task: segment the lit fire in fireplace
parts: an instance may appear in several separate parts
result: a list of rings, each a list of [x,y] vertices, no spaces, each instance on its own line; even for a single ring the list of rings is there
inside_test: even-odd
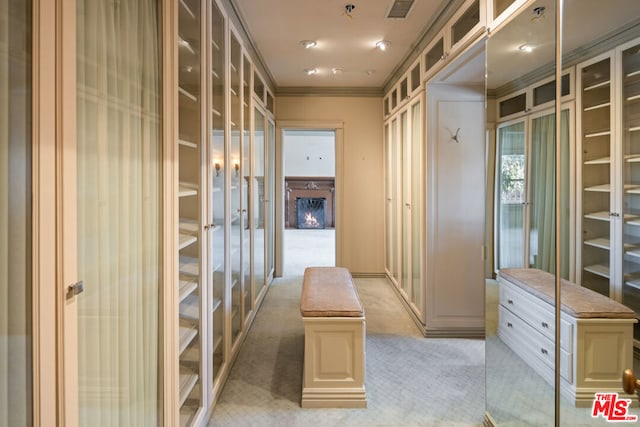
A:
[[[313,216],[311,212],[307,212],[305,215],[305,224],[306,226],[311,228],[315,228],[319,227],[319,223],[317,219]]]

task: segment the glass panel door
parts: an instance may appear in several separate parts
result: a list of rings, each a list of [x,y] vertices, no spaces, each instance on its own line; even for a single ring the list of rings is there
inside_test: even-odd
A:
[[[274,203],[275,197],[275,126],[273,120],[269,119],[267,122],[266,160],[265,163],[266,168],[265,175],[265,198],[264,202],[265,206],[265,257],[266,267],[265,271],[266,275],[265,279],[268,283],[269,279],[273,277],[274,267],[274,255],[275,247],[274,243],[275,221],[275,205]]]
[[[247,214],[247,219],[244,225],[242,252],[243,256],[244,294],[244,313],[246,318],[251,314],[253,298],[252,268],[251,231],[251,225],[249,220],[251,195],[254,189],[251,183],[251,110],[250,106],[252,90],[251,81],[252,72],[251,69],[251,64],[247,56],[243,56],[243,71],[242,75],[243,81],[242,95],[243,99],[243,131],[242,154],[242,161],[243,185],[246,190],[242,199],[243,204],[242,208]]]
[[[392,277],[395,281],[396,285],[400,285],[400,269],[399,262],[400,258],[399,251],[399,235],[398,224],[400,217],[400,205],[401,201],[400,194],[400,188],[401,178],[399,169],[401,153],[401,147],[398,140],[398,119],[393,119],[391,126],[390,140],[391,158],[390,170],[391,174],[391,213],[390,217],[391,235],[390,249],[391,253],[391,273]]]
[[[208,168],[209,175],[208,180],[209,189],[208,224],[208,241],[207,245],[209,265],[207,282],[210,293],[209,305],[211,332],[211,356],[212,378],[214,382],[219,377],[225,358],[225,346],[224,335],[226,319],[224,315],[225,283],[225,180],[227,168],[225,162],[225,77],[226,73],[224,44],[225,38],[225,21],[215,1],[211,0],[211,77],[210,96],[211,110],[210,114],[211,124],[208,158],[210,162]]]
[[[411,218],[411,146],[408,125],[408,111],[403,111],[400,116],[400,128],[401,160],[401,192],[402,197],[401,202],[401,210],[402,214],[401,221],[402,267],[402,272],[401,287],[408,299],[410,299],[411,291],[411,246],[412,234],[410,216]]]
[[[385,208],[385,267],[388,273],[391,274],[393,262],[392,228],[394,224],[393,219],[393,203],[391,187],[393,168],[392,170],[390,135],[390,127],[388,123],[384,127],[384,142],[385,164],[385,195],[386,199]]]
[[[32,120],[31,114],[32,96],[31,69],[32,65],[31,26],[31,2],[19,0],[0,0],[0,426],[20,426],[32,424],[32,295],[32,222],[31,185],[32,165],[31,136]]]
[[[265,213],[264,208],[265,186],[264,177],[265,139],[265,118],[262,112],[256,108],[254,112],[253,164],[253,177],[254,191],[252,197],[252,203],[253,207],[252,216],[252,229],[254,234],[253,257],[253,267],[255,294],[256,302],[265,284],[265,260],[264,256],[265,242]]]
[[[422,297],[423,289],[421,269],[422,259],[422,175],[422,154],[421,103],[417,102],[411,108],[411,208],[410,216],[411,218],[411,234],[412,238],[411,247],[411,300],[424,320],[424,310]]]
[[[627,189],[624,195],[623,205],[625,221],[623,235],[624,266],[623,270],[625,277],[622,288],[622,303],[631,308],[640,316],[640,42],[623,50],[621,54],[622,58],[622,140],[624,156],[623,173],[624,184]],[[640,324],[635,324],[634,329],[634,340],[640,340]]]
[[[78,275],[84,282],[85,291],[78,298],[79,424],[83,426],[156,425],[161,424],[161,383],[159,308],[161,299],[162,245],[162,169],[161,38],[159,4],[153,0],[105,1],[77,0],[77,235]],[[199,256],[198,214],[194,210],[189,222],[180,227],[181,241],[192,248],[191,257]],[[198,336],[199,305],[185,306],[190,331]],[[201,97],[197,85],[189,85],[185,88],[185,102],[197,106]],[[196,362],[187,369],[196,383],[200,366]],[[195,408],[201,403],[198,393],[190,394]],[[188,37],[190,46],[198,52],[197,38]],[[195,187],[189,189],[197,200],[199,193]],[[197,301],[199,294],[197,290],[192,294]]]
[[[524,229],[526,194],[525,181],[526,171],[525,121],[515,123],[500,127],[498,131],[497,180],[496,196],[497,210],[497,218],[496,261],[498,269],[524,266],[525,246],[524,242],[525,236]]]
[[[242,262],[243,226],[246,220],[242,205],[242,195],[247,192],[246,182],[241,175],[241,135],[242,129],[241,116],[242,112],[241,85],[241,51],[239,42],[232,32],[230,42],[231,60],[229,66],[231,88],[230,89],[231,106],[230,117],[230,163],[230,202],[231,228],[230,232],[231,280],[231,314],[232,342],[236,341],[242,329],[241,299],[243,286],[242,282]]]

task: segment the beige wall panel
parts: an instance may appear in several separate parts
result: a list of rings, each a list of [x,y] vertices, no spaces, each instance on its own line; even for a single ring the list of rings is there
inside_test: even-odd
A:
[[[338,203],[342,203],[343,223],[338,226],[342,236],[342,266],[349,268],[352,273],[384,273],[384,192],[383,169],[382,98],[376,97],[279,97],[276,101],[276,120],[289,121],[339,121],[344,123],[342,195]]]

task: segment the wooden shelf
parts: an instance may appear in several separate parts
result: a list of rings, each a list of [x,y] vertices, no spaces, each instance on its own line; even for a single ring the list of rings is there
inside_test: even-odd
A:
[[[179,0],[179,3],[180,5],[187,14],[193,19],[197,18],[196,17],[196,16],[185,2],[185,0]]]
[[[640,131],[640,126],[633,126],[635,127],[631,127],[627,130],[630,132],[636,132]]]
[[[198,186],[194,184],[185,182],[180,182],[179,185],[179,189],[178,196],[181,197],[194,196],[198,194]]]
[[[181,250],[197,242],[198,238],[196,236],[189,234],[179,233],[179,240],[178,249]]]
[[[594,138],[604,136],[609,136],[611,135],[611,131],[609,130],[605,131],[601,131],[592,133],[585,134],[584,137],[587,138]]]
[[[222,115],[221,112],[216,109],[217,108],[212,107],[211,109],[213,114],[219,117],[223,116]]]
[[[610,213],[607,211],[599,211],[601,212],[597,212],[586,214],[584,216],[585,218],[590,219],[602,221],[610,222]]]
[[[603,103],[588,107],[585,107],[584,110],[585,112],[592,111],[599,109],[610,107],[611,103],[607,101],[608,102],[603,102]]]
[[[588,266],[584,267],[584,270],[596,275],[609,279],[610,278],[610,274],[609,267],[603,264],[595,264]]]
[[[611,188],[610,184],[600,184],[602,185],[598,185],[584,188],[584,191],[595,192],[610,192]]]
[[[200,225],[198,221],[193,219],[187,218],[180,218],[179,221],[179,230],[183,232],[188,233],[197,234],[200,229]]]
[[[217,351],[221,346],[223,339],[222,334],[221,334],[214,339],[213,348],[212,354],[213,352],[213,354],[217,353]]]
[[[216,40],[212,39],[211,38],[211,43],[214,50],[219,51],[221,50],[220,47],[219,43]]]
[[[198,148],[198,146],[196,143],[189,141],[185,139],[179,138],[178,140],[178,144],[181,146],[183,146],[191,148]]]
[[[198,380],[198,375],[194,372],[187,368],[182,367],[180,368],[179,383],[179,406],[182,406],[191,392],[194,388]]]
[[[190,53],[194,55],[195,55],[195,50],[194,52],[193,48],[189,42],[181,37],[180,35],[178,38],[178,43],[179,47],[186,49]]]
[[[596,239],[585,240],[583,244],[598,248],[608,250],[610,250],[610,239],[606,238],[594,238]]]
[[[611,158],[609,157],[603,157],[601,158],[589,160],[584,162],[585,165],[591,165],[606,164],[610,164],[611,162]]]
[[[212,303],[211,312],[213,313],[222,307],[222,300],[219,298],[214,298]]]
[[[625,77],[626,79],[635,77],[640,76],[640,70],[637,70],[626,74]]]
[[[186,297],[190,295],[198,288],[198,284],[197,277],[180,277],[179,280],[179,286],[178,284],[179,292],[179,302],[182,302]]]
[[[220,79],[220,75],[212,68],[211,72],[213,76],[216,80],[219,80]]]
[[[606,80],[608,81],[605,81],[593,84],[584,88],[583,91],[586,92],[603,87],[609,86],[610,84],[610,80]]]
[[[190,100],[194,102],[197,102],[198,100],[197,96],[191,93],[185,89],[181,87],[178,88],[179,94],[180,94],[184,96]]]
[[[198,330],[194,327],[180,326],[179,329],[179,354],[182,354],[187,347],[191,344],[197,335]]]
[[[627,103],[628,102],[632,102],[639,101],[640,99],[640,94],[636,95],[634,95],[626,98]]]

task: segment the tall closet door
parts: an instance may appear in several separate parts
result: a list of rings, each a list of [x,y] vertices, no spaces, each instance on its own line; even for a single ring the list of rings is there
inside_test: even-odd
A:
[[[162,163],[162,99],[160,2],[153,0],[77,0],[77,139],[75,173],[76,207],[65,206],[65,222],[76,214],[77,253],[63,252],[64,257],[76,255],[78,277],[84,281],[84,292],[77,295],[78,409],[79,424],[85,426],[157,425],[162,423],[162,387],[160,308],[163,288],[175,284],[162,282]],[[180,227],[181,246],[191,248],[180,255],[198,257],[200,253],[199,211],[180,204],[180,213],[186,220]],[[198,79],[185,86],[184,106],[190,110],[201,102]],[[195,335],[199,334],[199,303],[185,307],[185,323]],[[195,201],[200,197],[198,176],[194,175],[188,190]],[[200,393],[187,394],[196,409],[201,403]],[[197,380],[200,364],[196,361],[187,367]],[[198,51],[198,27],[196,19],[194,38],[189,45]],[[198,142],[199,128],[196,122],[192,128],[195,132],[193,142]],[[193,1],[193,18],[200,12]],[[67,194],[74,193],[69,187],[62,187]],[[197,289],[193,294],[196,301],[200,295]],[[66,150],[65,157],[74,153]],[[200,352],[196,346],[196,360]]]
[[[31,2],[20,0],[0,0],[0,426],[15,426],[31,425],[33,421],[32,350],[32,294],[33,290],[32,271],[32,175],[32,88],[31,75],[32,59],[32,7]]]
[[[423,201],[422,199],[423,189],[422,185],[423,179],[422,173],[423,169],[423,144],[421,100],[410,106],[411,122],[410,120],[411,148],[410,166],[411,170],[410,207],[409,218],[411,230],[411,247],[410,251],[411,263],[410,285],[411,291],[410,300],[421,317],[424,322],[424,315],[425,317],[423,296],[424,290],[422,262],[423,256],[423,229],[422,225],[423,211]]]
[[[267,124],[267,138],[265,150],[265,168],[265,196],[264,200],[265,218],[265,268],[266,280],[268,281],[273,277],[274,269],[274,261],[275,243],[274,239],[275,223],[275,206],[274,202],[275,198],[275,125],[272,119],[268,119]]]
[[[226,114],[225,103],[225,41],[226,27],[224,18],[215,1],[211,0],[210,5],[210,71],[209,104],[210,132],[208,136],[207,173],[208,216],[205,226],[207,236],[207,288],[210,296],[207,306],[207,310],[210,316],[209,347],[209,364],[211,371],[209,381],[216,382],[220,377],[226,356],[224,334],[226,327],[226,318],[224,314],[225,288],[225,236],[226,232],[225,211],[225,178],[228,174],[226,166],[225,133]]]
[[[401,215],[400,219],[401,227],[401,242],[402,252],[401,279],[400,284],[406,298],[410,299],[412,282],[411,277],[411,268],[412,260],[411,256],[412,242],[411,213],[411,186],[412,182],[411,159],[412,159],[410,134],[409,131],[409,115],[408,111],[403,111],[400,115],[400,134],[401,156]]]
[[[514,123],[509,123],[499,126],[497,134],[497,147],[496,184],[496,218],[497,222],[496,233],[496,266],[498,270],[503,268],[524,267],[526,262],[525,227],[526,197],[526,169],[527,165],[526,146],[526,123],[523,119]]]
[[[253,156],[253,160],[252,164],[253,170],[253,180],[254,190],[252,196],[252,213],[253,251],[252,262],[253,260],[254,285],[255,293],[254,298],[257,303],[265,284],[265,214],[263,200],[264,200],[265,182],[264,160],[265,156],[265,114],[258,108],[254,108]]]
[[[231,274],[231,332],[232,342],[235,343],[239,336],[242,329],[243,317],[241,313],[243,292],[242,249],[243,245],[244,225],[247,221],[247,212],[243,205],[243,196],[249,191],[244,178],[241,173],[241,144],[242,122],[242,82],[241,78],[242,62],[242,55],[240,45],[235,34],[230,32],[230,60],[229,65],[230,93],[230,136],[229,157],[227,161],[230,181],[230,252]]]
[[[401,178],[400,171],[401,149],[398,136],[398,119],[394,118],[391,122],[390,127],[389,138],[388,169],[390,177],[388,198],[389,208],[388,222],[390,239],[387,250],[390,252],[390,258],[389,273],[396,284],[400,284],[401,277],[400,276],[401,271],[399,263],[401,259],[400,254],[400,233],[399,229],[400,225],[401,211]]]
[[[390,276],[391,275],[393,262],[392,227],[393,229],[394,224],[392,220],[393,209],[392,186],[392,174],[391,147],[390,126],[388,122],[384,126],[384,136],[385,170],[385,246],[385,268]]]
[[[622,303],[631,308],[640,316],[640,41],[636,40],[622,47],[620,54],[622,106],[621,121],[623,152],[623,181],[626,189],[623,202],[624,225],[623,238],[624,268],[623,266],[624,280],[622,284]],[[640,327],[637,323],[634,327],[634,340],[640,340]]]

